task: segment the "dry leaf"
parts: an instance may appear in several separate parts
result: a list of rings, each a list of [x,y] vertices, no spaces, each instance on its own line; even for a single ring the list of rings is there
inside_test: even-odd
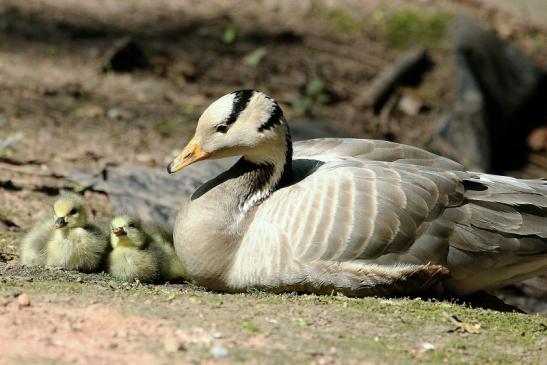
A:
[[[456,331],[460,331],[472,334],[476,334],[480,333],[480,327],[481,327],[480,323],[467,323],[462,321],[455,315],[451,315],[447,313],[443,313],[444,317],[448,319],[455,327],[454,329],[450,330],[450,332]]]

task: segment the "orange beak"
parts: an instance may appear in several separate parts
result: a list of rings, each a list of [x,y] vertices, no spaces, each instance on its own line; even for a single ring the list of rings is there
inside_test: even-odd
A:
[[[206,159],[210,156],[210,153],[204,152],[201,148],[201,138],[194,136],[192,139],[177,157],[172,161],[171,161],[167,167],[167,171],[171,174],[181,170],[182,169],[187,166],[201,160]]]

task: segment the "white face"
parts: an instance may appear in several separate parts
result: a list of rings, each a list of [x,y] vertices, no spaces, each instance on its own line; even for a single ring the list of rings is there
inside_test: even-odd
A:
[[[200,138],[202,150],[211,154],[211,158],[219,158],[236,155],[243,155],[265,141],[277,138],[277,133],[274,128],[260,130],[260,127],[266,123],[277,106],[274,100],[259,92],[253,91],[249,92],[243,91],[225,95],[214,102],[204,111],[199,120],[195,136]]]
[[[206,159],[217,159],[234,156],[243,156],[246,160],[257,163],[270,162],[275,164],[282,163],[286,160],[288,133],[289,132],[280,107],[272,98],[260,92],[252,90],[242,90],[224,96],[212,103],[200,117],[194,136],[180,153],[167,167],[168,173],[174,173],[198,161]]]

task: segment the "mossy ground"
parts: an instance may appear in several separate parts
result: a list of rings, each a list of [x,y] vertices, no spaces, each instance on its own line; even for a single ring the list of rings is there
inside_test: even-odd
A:
[[[146,326],[137,330],[142,334],[131,339],[139,345],[139,351],[154,354],[159,360],[204,361],[213,359],[209,349],[215,344],[224,346],[229,352],[225,362],[280,363],[400,363],[457,363],[506,364],[519,363],[542,364],[547,344],[546,318],[542,316],[475,308],[451,302],[413,298],[372,298],[356,299],[343,297],[287,294],[277,295],[259,292],[244,294],[227,294],[211,292],[188,284],[136,285],[117,281],[106,274],[86,274],[48,269],[26,268],[4,263],[0,265],[0,311],[5,316],[10,316],[9,303],[17,301],[16,296],[25,292],[31,299],[31,307],[16,309],[15,316],[35,308],[56,307],[66,311],[67,317],[54,318],[54,328],[70,324],[70,313],[73,308],[86,308],[100,305],[123,317],[143,319],[151,323],[158,321],[168,322],[171,330],[159,335],[148,333]],[[475,334],[458,331],[453,323],[447,319],[447,315],[455,315],[463,322],[480,324],[479,333]],[[185,349],[171,354],[164,350],[164,341],[171,335],[177,337]],[[124,351],[123,340],[115,335],[109,341],[109,352]],[[25,363],[28,358],[6,356],[2,361],[15,364]],[[0,251],[7,252],[6,243],[16,238],[3,236]],[[135,326],[121,323],[117,331],[133,331]],[[33,326],[25,321],[11,326]],[[55,338],[57,332],[61,338],[63,333],[54,331],[49,337]],[[52,329],[45,326],[42,330],[47,333]],[[58,360],[68,360],[60,354]],[[93,325],[93,317],[87,320]],[[81,346],[87,345],[83,339]]]

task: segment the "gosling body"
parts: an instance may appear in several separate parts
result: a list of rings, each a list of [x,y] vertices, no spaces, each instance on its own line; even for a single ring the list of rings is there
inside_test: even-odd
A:
[[[101,268],[103,260],[107,250],[107,240],[103,232],[97,227],[91,224],[87,224],[82,227],[78,227],[70,229],[57,229],[48,243],[47,248],[47,257],[46,266],[59,267],[70,270],[76,270],[84,272],[96,272]]]
[[[64,193],[60,198],[56,200],[53,206],[54,215],[53,219],[45,221],[32,228],[22,241],[20,248],[20,261],[23,266],[47,266],[58,267],[70,270],[77,270],[87,272],[99,271],[105,257],[108,246],[108,237],[96,226],[89,223],[84,199],[80,196],[72,193]]]
[[[180,281],[185,277],[185,271],[165,233],[154,227],[146,227],[136,218],[125,215],[113,218],[111,225],[111,242],[112,250],[108,259],[108,272],[118,279],[126,281],[133,281],[137,279],[142,282]]]
[[[43,266],[46,264],[47,256],[47,243],[52,237],[55,230],[54,225],[52,220],[48,220],[42,222],[31,228],[22,240],[20,246],[20,264],[26,266]]]

